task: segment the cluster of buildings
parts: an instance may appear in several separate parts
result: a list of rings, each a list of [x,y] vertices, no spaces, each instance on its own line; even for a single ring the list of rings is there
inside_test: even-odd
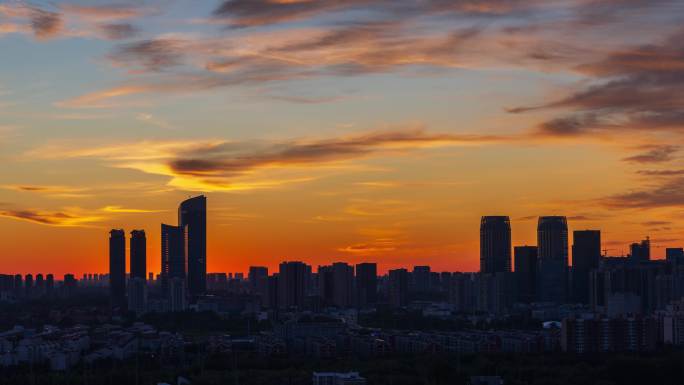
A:
[[[182,311],[187,309],[189,299],[205,295],[207,291],[206,252],[206,197],[201,195],[181,202],[178,209],[178,225],[161,224],[161,253],[160,294],[163,300],[162,310],[171,311]],[[112,229],[109,235],[109,284],[111,308],[123,310],[127,309],[139,313],[147,311],[148,291],[148,283],[146,249],[146,235],[144,230],[133,230],[130,234],[130,274],[126,270],[126,232],[122,229]]]
[[[166,332],[160,332],[148,325],[137,323],[127,328],[106,324],[96,327],[90,327],[82,325],[62,329],[58,327],[47,325],[38,330],[16,326],[10,330],[0,333],[0,367],[10,367],[24,364],[35,365],[45,365],[55,371],[64,371],[80,363],[88,364],[104,359],[125,360],[139,353],[148,353],[161,355],[170,360],[176,359],[183,354],[185,341],[180,335]]]
[[[111,231],[109,241],[109,274],[84,274],[78,286],[108,290],[112,309],[139,313],[193,310],[249,314],[281,321],[284,315],[308,313],[319,314],[331,309],[369,311],[379,308],[396,309],[419,308],[425,316],[443,318],[466,314],[495,318],[523,315],[545,321],[558,320],[562,330],[559,346],[566,350],[580,352],[632,350],[648,350],[661,343],[684,345],[684,248],[667,248],[664,260],[652,260],[649,238],[632,244],[627,257],[608,257],[602,250],[600,230],[577,230],[569,237],[567,218],[560,216],[542,216],[538,220],[536,245],[512,246],[510,219],[505,216],[483,216],[480,225],[480,272],[433,272],[429,266],[393,269],[379,276],[376,262],[352,264],[340,262],[314,267],[302,261],[284,261],[274,273],[264,266],[251,266],[248,274],[206,273],[206,198],[198,195],[179,204],[177,225],[161,224],[161,270],[156,277],[146,271],[146,238],[144,230],[133,230],[129,237],[130,271],[126,271],[126,232],[118,229]],[[0,276],[0,292],[3,298],[36,298],[60,290],[68,292],[76,288],[77,280],[69,274],[57,285],[52,275],[38,276]],[[273,345],[278,350],[277,337]]]

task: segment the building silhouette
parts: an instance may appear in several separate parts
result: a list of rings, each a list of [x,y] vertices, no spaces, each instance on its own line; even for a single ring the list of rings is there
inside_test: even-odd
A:
[[[188,283],[187,288],[189,294],[193,296],[202,295],[206,293],[206,197],[202,195],[183,201],[180,205],[178,211],[178,220],[179,226],[186,229],[187,255],[187,279]]]
[[[411,288],[413,292],[422,293],[427,293],[430,288],[430,282],[431,270],[430,266],[414,266],[412,271],[411,278]]]
[[[591,270],[598,269],[601,256],[601,234],[599,230],[582,230],[573,232],[572,261],[571,288],[573,302],[589,304],[589,278]]]
[[[634,263],[645,262],[650,260],[650,240],[647,236],[647,238],[637,243],[632,243],[630,246],[630,261]]]
[[[511,230],[510,221],[508,216],[484,216],[481,218],[480,231],[480,273],[486,273],[511,272]]]
[[[110,293],[110,305],[114,308],[124,309],[126,305],[126,242],[124,229],[114,229],[110,231],[109,246],[109,271],[110,283],[109,287]]]
[[[146,235],[144,230],[131,230],[130,245],[130,279],[140,278],[144,280],[146,279],[147,272],[146,265]]]
[[[161,224],[161,270],[162,290],[167,293],[169,282],[172,278],[186,279],[185,263],[186,259],[185,250],[185,233],[183,227]]]
[[[537,273],[538,281],[537,290],[538,300],[542,302],[565,303],[567,297],[568,248],[568,230],[566,217],[562,216],[545,216],[539,218],[537,231],[538,241],[538,266]]]
[[[389,272],[389,292],[388,290],[389,298],[389,303],[391,307],[402,307],[408,305],[408,271],[404,268],[391,270]]]
[[[282,262],[279,267],[279,272],[277,282],[277,297],[278,308],[283,309],[303,309],[305,297],[308,291],[308,285],[310,280],[311,270],[311,266],[299,261],[294,261],[290,262]]]
[[[538,263],[538,250],[536,246],[518,246],[514,248],[514,258],[515,269],[514,273],[517,290],[517,298],[519,302],[526,303],[535,302],[536,296],[537,265]]]
[[[359,308],[363,308],[375,305],[377,302],[377,263],[362,263],[356,265],[356,278],[355,276],[356,283],[357,297],[356,301]]]

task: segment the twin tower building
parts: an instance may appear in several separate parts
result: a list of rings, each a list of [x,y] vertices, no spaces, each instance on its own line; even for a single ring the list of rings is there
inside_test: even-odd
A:
[[[201,195],[184,201],[178,207],[178,226],[161,224],[161,272],[160,276],[162,293],[183,302],[186,292],[191,296],[198,296],[206,293],[206,197]],[[125,308],[127,304],[135,308],[145,301],[147,280],[146,237],[144,230],[132,230],[130,240],[130,257],[129,294],[128,303],[126,299],[126,236],[123,229],[114,229],[110,231],[109,246],[109,271],[111,303],[113,307]]]
[[[568,229],[566,216],[544,216],[538,218],[537,235],[537,246],[521,246],[515,248],[515,270],[518,276],[527,276],[529,284],[517,287],[524,293],[518,293],[532,301],[564,303],[574,299],[584,302],[583,297],[588,296],[588,275],[590,270],[598,267],[601,256],[601,248],[600,231],[594,230],[574,231],[573,258],[573,275],[569,275],[568,250]],[[508,216],[485,216],[481,218],[480,235],[480,272],[486,274],[511,272],[511,224]],[[574,281],[570,286],[569,278]],[[587,283],[583,282],[586,277]]]

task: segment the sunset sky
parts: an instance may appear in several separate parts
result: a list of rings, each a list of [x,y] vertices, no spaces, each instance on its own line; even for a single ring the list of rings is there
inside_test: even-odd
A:
[[[477,270],[479,262],[479,220],[481,215],[510,215],[514,245],[536,244],[536,220],[539,215],[567,215],[570,229],[600,229],[609,255],[625,254],[629,243],[651,236],[654,256],[662,257],[665,247],[684,246],[684,26],[684,0],[333,0],[133,1],[128,2],[0,0],[0,257],[2,273],[81,273],[107,271],[107,237],[110,228],[145,229],[148,237],[148,270],[160,271],[160,222],[176,224],[179,201],[204,192],[208,200],[208,271],[245,271],[250,264],[274,267],[282,260],[303,260],[314,265],[338,261],[377,261],[381,269],[428,264],[438,271]]]

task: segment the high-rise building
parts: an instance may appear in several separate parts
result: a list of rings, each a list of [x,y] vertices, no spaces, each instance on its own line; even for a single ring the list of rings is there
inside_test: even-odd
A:
[[[26,274],[24,278],[24,285],[25,295],[30,298],[33,294],[34,288],[34,279],[32,274]]]
[[[181,312],[187,310],[187,303],[186,280],[182,278],[177,277],[173,277],[169,279],[168,286],[168,293],[169,311],[174,312]]]
[[[591,270],[598,269],[601,256],[601,234],[599,230],[582,230],[573,232],[572,261],[572,291],[572,297],[575,302],[589,304],[589,277]]]
[[[567,301],[568,249],[568,230],[566,217],[562,216],[545,216],[539,218],[537,231],[538,239],[538,265],[537,274],[538,280],[537,291],[538,299],[543,302],[563,303]]]
[[[480,273],[486,273],[511,272],[511,230],[510,221],[508,216],[484,216],[481,218],[480,233]]]
[[[305,297],[308,291],[308,284],[310,280],[311,270],[311,266],[307,265],[302,262],[296,261],[291,262],[282,262],[279,267],[279,272],[277,282],[278,288],[277,292],[278,298],[277,300],[278,308],[283,309],[289,309],[294,308],[303,310]]]
[[[514,273],[517,290],[517,301],[524,303],[530,303],[535,301],[536,297],[536,283],[538,251],[536,246],[518,246],[514,248],[514,259],[515,269]]]
[[[357,296],[356,300],[358,308],[363,308],[377,304],[377,263],[361,263],[356,265],[356,284]]]
[[[52,274],[47,274],[46,277],[46,292],[49,296],[50,295],[53,293],[54,289],[54,275]]]
[[[180,205],[178,211],[178,217],[179,226],[186,229],[187,236],[186,240],[187,244],[187,268],[188,293],[192,296],[202,295],[206,293],[206,197],[202,195],[183,201]]]
[[[393,307],[402,307],[408,305],[408,271],[402,268],[389,271],[389,304]]]
[[[128,283],[128,310],[135,312],[136,314],[140,314],[144,313],[147,309],[147,283],[145,279],[140,277],[132,277]]]
[[[130,278],[132,279],[137,278],[146,279],[146,235],[144,230],[131,230],[130,245]]]
[[[412,288],[413,292],[422,293],[427,293],[430,289],[430,279],[431,271],[430,266],[414,266],[411,276],[412,276]]]
[[[650,240],[647,236],[647,238],[637,243],[632,243],[630,246],[630,261],[634,263],[645,262],[650,261]]]
[[[665,253],[666,260],[674,266],[684,266],[684,248],[666,248]]]
[[[163,291],[167,291],[169,280],[173,278],[179,278],[184,280],[186,277],[185,263],[186,259],[186,254],[185,229],[181,227],[163,224],[161,226],[161,273],[162,287]]]
[[[268,277],[268,268],[263,266],[249,266],[248,279],[250,287],[250,291],[255,294],[262,294],[265,287],[263,286],[264,282],[264,277]]]
[[[354,298],[353,294],[354,292],[353,288],[354,278],[354,268],[346,263],[340,262],[332,264],[333,284],[333,305],[340,308],[344,308],[353,306]]]
[[[114,229],[110,231],[109,246],[109,256],[110,298],[110,303],[113,308],[125,309],[126,303],[126,242],[124,229]]]

